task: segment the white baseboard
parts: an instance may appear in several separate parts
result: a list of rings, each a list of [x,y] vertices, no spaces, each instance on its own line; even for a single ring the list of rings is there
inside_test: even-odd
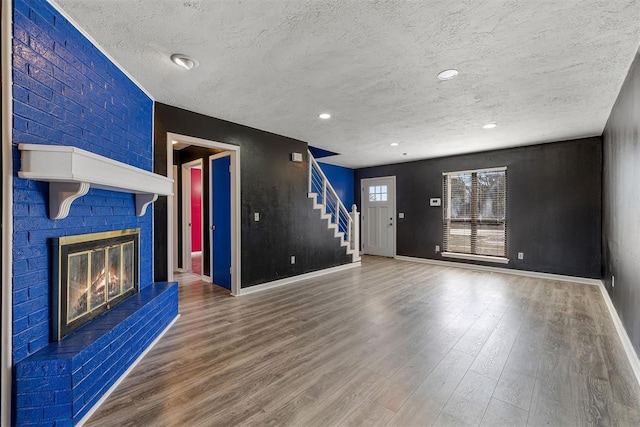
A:
[[[562,281],[585,284],[597,286],[602,282],[598,279],[586,278],[582,277],[559,275],[555,274],[538,272],[512,269],[488,266],[464,263],[428,259],[422,258],[402,256],[396,255],[395,259],[406,261],[437,265],[451,267],[465,268],[474,270],[494,272],[498,273],[509,274],[528,277],[539,278]]]
[[[212,283],[212,278],[209,276],[203,274],[202,277],[202,281],[209,283]]]
[[[599,286],[600,290],[609,312],[627,357],[629,361],[637,382],[640,386],[640,361],[627,332],[609,295],[602,281],[600,281]]]
[[[294,283],[304,280],[321,276],[328,274],[362,266],[360,260],[358,262],[351,263],[307,273],[274,281],[268,282],[262,284],[240,289],[238,296],[245,295],[269,289]]]
[[[178,314],[140,355],[126,371],[121,376],[96,403],[76,425],[77,427],[81,427],[99,408],[109,396],[146,355],[174,324],[180,316],[180,314]]]

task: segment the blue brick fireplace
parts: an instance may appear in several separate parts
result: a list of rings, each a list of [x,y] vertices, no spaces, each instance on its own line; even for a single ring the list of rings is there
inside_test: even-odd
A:
[[[121,192],[93,189],[73,203],[67,218],[52,221],[48,211],[49,183],[18,178],[20,163],[19,143],[74,146],[147,171],[152,171],[153,146],[152,127],[153,101],[52,6],[44,0],[15,0],[13,14],[13,208],[12,353],[14,368],[13,404],[15,425],[73,425],[85,416],[107,391],[170,324],[178,314],[177,285],[170,283],[153,283],[152,272],[153,241],[151,208],[141,217],[136,217],[134,195]],[[139,292],[56,343],[52,336],[52,240],[58,237],[139,228]]]

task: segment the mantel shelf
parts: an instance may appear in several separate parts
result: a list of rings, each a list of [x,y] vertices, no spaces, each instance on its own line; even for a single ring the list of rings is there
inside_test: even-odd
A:
[[[75,147],[33,144],[19,144],[18,147],[21,152],[21,170],[17,173],[20,178],[49,182],[50,219],[61,219],[66,217],[74,200],[86,194],[90,188],[96,188],[135,194],[136,215],[141,216],[145,214],[147,206],[155,201],[159,195],[172,195],[173,180],[163,176],[110,159]]]

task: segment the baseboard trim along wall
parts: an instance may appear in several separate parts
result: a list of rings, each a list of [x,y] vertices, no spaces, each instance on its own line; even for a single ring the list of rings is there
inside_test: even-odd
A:
[[[181,315],[179,313],[165,328],[147,348],[140,355],[133,363],[96,403],[76,425],[78,427],[82,427],[85,422],[92,416],[107,399],[111,394],[146,355],[175,323]]]
[[[627,332],[602,281],[600,281],[599,286],[600,290],[609,312],[627,357],[629,361],[637,382],[640,386],[640,361]]]
[[[492,272],[522,276],[547,279],[592,285],[597,286],[602,282],[598,279],[595,279],[554,274],[530,271],[503,268],[472,264],[463,263],[428,259],[422,258],[403,256],[398,255],[393,258],[400,260],[451,267],[465,268],[475,270]]]
[[[328,274],[362,266],[360,260],[358,262],[341,265],[311,272],[265,283],[245,288],[241,288],[238,296],[240,296],[262,291],[269,289],[294,283],[304,280],[322,276]]]

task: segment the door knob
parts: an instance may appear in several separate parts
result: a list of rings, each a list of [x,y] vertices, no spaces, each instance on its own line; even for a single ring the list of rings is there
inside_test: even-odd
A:
[[[211,230],[215,230],[215,225],[211,225],[210,228]]]

